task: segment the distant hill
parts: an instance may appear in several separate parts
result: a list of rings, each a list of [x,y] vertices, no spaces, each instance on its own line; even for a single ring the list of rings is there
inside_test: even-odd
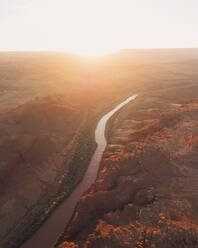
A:
[[[117,53],[119,57],[120,56],[123,56],[124,58],[134,60],[134,62],[143,63],[148,63],[175,62],[182,61],[197,60],[198,58],[198,48],[173,48],[171,49],[125,49],[121,50]]]

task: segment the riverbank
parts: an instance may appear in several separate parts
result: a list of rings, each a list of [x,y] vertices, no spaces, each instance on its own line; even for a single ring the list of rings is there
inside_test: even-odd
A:
[[[198,89],[196,82],[192,84],[181,83],[177,85],[168,85],[163,89],[158,89],[142,93],[137,99],[135,104],[129,104],[118,114],[114,123],[105,156],[102,161],[96,181],[89,190],[81,198],[71,222],[65,231],[63,240],[58,248],[77,247],[134,247],[138,246],[159,247],[197,247],[198,216],[196,200],[198,196],[197,183],[198,174],[197,169],[197,158],[198,132],[197,128],[198,114],[198,102],[196,93]]]
[[[98,143],[98,147],[94,154],[92,158],[89,166],[81,182],[75,189],[59,207],[53,212],[53,216],[51,214],[46,221],[35,234],[33,237],[22,245],[22,247],[37,247],[42,246],[47,247],[52,245],[56,239],[56,232],[58,236],[71,217],[73,213],[76,204],[80,198],[80,197],[91,185],[94,181],[96,177],[99,164],[103,154],[104,148],[105,150],[106,145]],[[80,153],[76,154],[73,161],[75,167],[73,168],[74,175],[70,172],[65,180],[68,184],[67,179],[72,180],[78,179],[78,175],[83,175],[81,168],[85,169],[84,165],[88,155],[89,155],[94,147],[93,144],[86,144],[86,139],[83,139],[83,145],[79,141],[79,147],[81,147]],[[104,135],[106,122],[110,116],[119,108],[120,108],[126,104],[131,100],[133,100],[136,96],[132,97],[121,104],[107,115],[105,117],[104,123],[100,122],[102,126],[102,131],[99,124],[95,132],[97,143]],[[62,218],[62,214],[64,211],[64,221]],[[46,235],[50,235],[50,238],[46,239]],[[91,129],[87,134],[90,134]],[[90,146],[88,145],[92,145],[92,148]],[[84,158],[84,163],[82,162]],[[89,151],[86,149],[89,148]]]

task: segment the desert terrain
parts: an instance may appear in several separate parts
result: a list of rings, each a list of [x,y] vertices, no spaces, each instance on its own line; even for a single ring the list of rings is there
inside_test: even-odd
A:
[[[140,91],[137,99],[126,106],[113,118],[108,136],[108,145],[101,164],[97,179],[88,192],[84,194],[79,202],[74,216],[67,227],[61,241],[57,247],[61,248],[74,247],[153,247],[167,248],[178,247],[198,247],[198,217],[197,206],[198,188],[197,184],[198,174],[197,167],[198,125],[198,100],[197,96],[198,88],[197,81],[191,73],[187,75],[185,69],[178,73],[179,81],[171,80],[171,68],[168,81],[163,80],[163,74],[160,82]],[[157,75],[153,74],[154,80]],[[177,65],[173,64],[172,69]]]
[[[1,223],[0,236],[0,246],[5,247],[18,247],[33,233],[60,202],[71,193],[77,183],[81,180],[86,169],[95,146],[93,136],[95,126],[100,117],[123,99],[134,93],[140,94],[135,102],[128,105],[113,118],[108,133],[108,146],[101,164],[96,182],[80,200],[74,217],[67,228],[60,247],[177,247],[178,242],[189,247],[197,247],[197,218],[196,207],[197,187],[196,183],[197,177],[197,109],[198,49],[177,49],[176,50],[152,51],[121,51],[116,54],[103,57],[97,60],[61,53],[0,53],[0,131],[1,135],[0,150],[0,219]]]

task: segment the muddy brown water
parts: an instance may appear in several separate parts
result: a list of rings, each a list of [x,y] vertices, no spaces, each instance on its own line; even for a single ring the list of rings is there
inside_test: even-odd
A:
[[[136,98],[138,94],[135,94],[130,97],[117,106],[112,110],[102,117],[98,123],[95,132],[95,139],[97,146],[95,153],[93,155],[88,168],[85,174],[83,179],[77,186],[70,196],[63,201],[53,212],[46,220],[30,239],[25,242],[20,248],[50,248],[54,243],[69,221],[72,215],[76,205],[83,193],[89,189],[89,188],[94,182],[96,180],[97,174],[102,157],[107,144],[105,136],[105,129],[107,121],[113,116],[113,114],[123,107],[125,105]]]

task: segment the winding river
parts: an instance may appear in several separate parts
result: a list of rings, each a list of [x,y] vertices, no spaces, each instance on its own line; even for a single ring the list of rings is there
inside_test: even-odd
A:
[[[83,193],[89,189],[89,188],[94,182],[96,180],[97,174],[102,157],[107,144],[105,136],[105,129],[107,121],[113,116],[113,114],[123,107],[125,105],[136,98],[138,94],[135,94],[130,97],[117,106],[112,110],[101,118],[97,125],[95,132],[95,140],[97,144],[97,149],[93,155],[88,168],[85,174],[83,179],[77,186],[70,196],[61,203],[53,212],[47,219],[34,235],[21,246],[21,248],[48,248],[52,246],[70,219],[72,215],[76,205]]]

